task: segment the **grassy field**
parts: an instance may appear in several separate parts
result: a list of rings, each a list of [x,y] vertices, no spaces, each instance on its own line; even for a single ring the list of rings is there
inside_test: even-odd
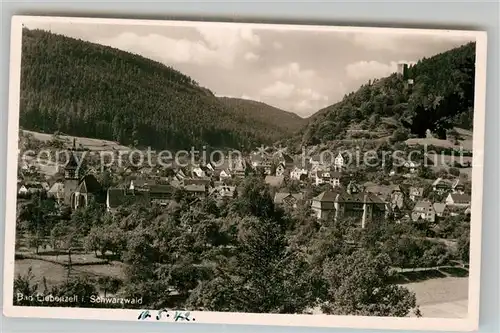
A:
[[[403,285],[415,293],[423,317],[461,318],[467,316],[468,296],[468,277],[443,277],[445,278],[432,279]]]
[[[67,148],[71,148],[73,143],[73,139],[76,139],[76,143],[83,146],[83,148],[87,148],[90,150],[98,151],[107,150],[131,150],[128,147],[121,145],[117,142],[106,140],[97,139],[91,138],[70,136],[66,135],[60,135],[59,138],[64,141]],[[32,134],[34,138],[40,141],[44,142],[52,140],[53,136],[52,134],[49,134],[31,131],[25,130],[21,130],[25,133]]]
[[[409,283],[403,285],[415,293],[423,316],[426,317],[433,317],[454,318],[466,316],[467,312],[468,286],[468,277],[440,277],[417,282]],[[15,260],[15,274],[26,275],[31,266],[40,292],[44,291],[43,280],[45,276],[48,288],[65,282],[67,275],[67,269],[61,265],[39,260],[29,259]],[[113,262],[107,265],[98,265],[76,266],[72,268],[72,276],[87,276],[91,277],[106,276],[118,278],[123,278],[123,266],[121,263]],[[320,309],[314,309],[312,313],[320,313]]]
[[[412,138],[407,140],[406,143],[409,145],[418,145],[416,144],[425,145],[433,145],[437,147],[450,148],[460,149],[461,146],[465,150],[472,150],[473,144],[472,146],[473,138],[473,132],[471,131],[459,128],[454,128],[460,136],[459,145],[455,145],[452,141],[434,138]]]
[[[19,274],[26,275],[30,266],[35,277],[34,282],[38,283],[38,287],[40,292],[44,291],[43,281],[43,277],[45,277],[49,288],[52,286],[60,284],[65,282],[67,277],[67,269],[62,265],[40,260],[32,259],[23,259],[19,260],[16,260],[14,265],[16,277]],[[91,277],[108,276],[123,279],[123,266],[119,263],[113,262],[106,265],[96,265],[76,266],[72,267],[71,276],[84,276]]]

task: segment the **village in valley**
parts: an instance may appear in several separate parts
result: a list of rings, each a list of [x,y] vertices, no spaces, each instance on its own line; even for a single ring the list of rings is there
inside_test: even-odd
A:
[[[416,54],[413,65],[402,62],[385,74],[352,79],[363,73],[348,62],[339,68],[351,76],[353,88],[335,103],[309,89],[315,71],[302,69],[293,58],[271,72],[285,80],[298,76],[305,88],[294,91],[300,97],[310,94],[308,117],[278,108],[255,99],[218,96],[186,74],[166,64],[119,49],[38,29],[23,28],[23,65],[17,171],[17,201],[15,255],[14,306],[60,306],[295,314],[318,314],[405,317],[467,317],[472,181],[472,156],[475,44],[471,41],[445,46],[437,42],[428,53]],[[70,305],[39,301],[32,295],[78,300]],[[241,69],[248,72],[248,59],[259,58],[241,56]],[[336,63],[328,58],[323,66],[329,70]],[[278,88],[296,87],[277,80]],[[273,43],[268,48],[286,58]],[[359,54],[372,54],[359,44]],[[257,43],[257,34],[243,43]],[[236,76],[225,77],[232,87]],[[352,38],[338,40],[348,46]],[[214,76],[233,72],[217,70]],[[327,38],[317,45],[330,46]],[[200,41],[211,37],[199,34]],[[203,72],[196,66],[192,73]]]
[[[249,175],[261,177],[273,195],[274,203],[292,210],[298,207],[307,207],[318,220],[342,217],[357,217],[362,228],[372,219],[390,218],[399,224],[425,221],[433,223],[448,216],[470,215],[471,195],[471,183],[467,173],[460,173],[459,168],[470,170],[471,157],[453,156],[452,161],[457,167],[443,168],[434,173],[429,165],[423,166],[423,160],[404,161],[399,168],[390,169],[382,181],[367,181],[359,178],[359,169],[366,171],[363,165],[356,167],[346,163],[353,158],[346,153],[325,151],[307,156],[303,154],[292,155],[280,147],[261,148],[244,156],[240,153],[234,156],[228,155],[220,162],[203,161],[198,157],[183,158],[179,161],[167,160],[155,166],[134,166],[133,160],[122,157],[121,167],[109,166],[103,171],[98,159],[92,159],[85,155],[90,150],[73,139],[73,146],[67,150],[69,159],[65,164],[53,162],[53,168],[49,169],[47,179],[40,177],[39,166],[20,161],[18,185],[18,194],[20,198],[43,192],[59,205],[69,207],[73,210],[87,206],[95,198],[105,204],[109,213],[115,212],[123,205],[130,204],[135,200],[145,199],[161,206],[176,205],[176,199],[181,193],[195,201],[208,197],[218,202],[235,198],[238,194],[238,185]],[[106,187],[98,181],[104,172],[112,180],[113,186]],[[436,161],[447,155],[436,155]],[[60,143],[55,147],[63,147],[62,139]],[[422,170],[429,170],[433,177]],[[428,157],[427,161],[432,164],[432,158]]]
[[[270,147],[232,156],[229,151],[224,160],[213,162],[202,161],[199,156],[175,160],[166,160],[156,165],[138,166],[133,159],[111,147],[111,156],[122,155],[121,163],[107,163],[103,168],[100,147],[108,145],[124,148],[113,142],[60,135],[43,136],[44,140],[38,140],[36,132],[20,131],[20,157],[28,149],[35,151],[64,152],[67,160],[20,159],[18,169],[18,212],[20,220],[31,219],[33,204],[44,198],[39,218],[51,220],[52,229],[42,233],[37,230],[41,221],[19,233],[16,242],[16,255],[20,263],[32,260],[58,266],[58,278],[42,279],[46,289],[65,281],[71,276],[91,276],[108,297],[118,290],[123,281],[124,267],[116,255],[126,250],[123,236],[106,235],[107,226],[91,227],[96,218],[104,221],[127,221],[140,206],[158,210],[157,214],[179,214],[173,212],[196,212],[197,208],[212,203],[221,211],[238,204],[238,199],[244,192],[247,200],[259,200],[248,195],[248,187],[260,182],[273,204],[294,218],[314,221],[321,229],[347,220],[352,230],[374,229],[385,225],[401,225],[403,234],[416,233],[425,240],[420,251],[418,245],[396,245],[394,252],[400,246],[417,246],[414,253],[401,256],[401,261],[395,260],[394,268],[410,285],[414,282],[422,308],[427,315],[437,315],[435,303],[453,301],[444,316],[453,316],[464,311],[463,298],[467,295],[463,280],[450,280],[445,297],[429,292],[429,288],[442,288],[441,284],[423,289],[419,284],[436,281],[433,276],[462,279],[468,268],[468,232],[462,226],[470,221],[471,205],[471,156],[457,156],[416,154],[420,159],[399,161],[400,165],[385,161],[375,167],[366,161],[356,166],[351,155],[362,147],[372,147],[362,139],[351,141],[350,146],[356,149],[333,152],[308,148],[309,154],[292,154],[280,147]],[[80,219],[87,219],[87,236],[68,227]],[[434,166],[444,156],[446,161],[454,161],[452,167]],[[401,143],[408,150],[423,150],[418,146]],[[84,146],[89,140],[100,144]],[[101,212],[94,217],[96,206]],[[173,289],[169,294],[174,295],[179,292]],[[462,292],[455,294],[456,288],[461,288]],[[425,157],[429,165],[422,165]],[[18,266],[25,272],[27,266]]]

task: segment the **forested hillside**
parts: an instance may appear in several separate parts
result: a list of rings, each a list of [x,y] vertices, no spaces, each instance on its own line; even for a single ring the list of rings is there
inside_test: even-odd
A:
[[[195,146],[246,148],[276,141],[285,133],[289,133],[290,115],[283,113],[287,118],[282,123],[277,112],[270,118],[271,124],[265,124],[262,113],[257,113],[257,120],[240,110],[236,111],[226,103],[222,103],[208,89],[201,87],[191,78],[174,69],[157,62],[120,50],[39,30],[23,29],[20,126],[26,129],[49,133],[58,131],[66,134],[118,141],[126,145],[149,146],[160,149],[185,149]],[[278,124],[285,123],[284,131]]]
[[[378,80],[371,80],[356,91],[345,96],[343,100],[337,103],[319,111],[310,118],[308,124],[293,141],[305,144],[316,144],[332,140],[345,138],[349,135],[347,130],[353,127],[374,132],[390,132],[399,127],[419,137],[423,137],[428,129],[441,138],[446,137],[446,130],[456,126],[472,130],[473,118],[475,63],[475,42],[465,45],[420,61],[416,65],[410,67],[404,77],[395,73],[388,77]],[[408,85],[407,79],[413,79],[413,85]]]
[[[266,127],[283,137],[294,133],[301,129],[307,122],[306,119],[302,118],[294,113],[285,111],[261,102],[245,99],[223,97],[219,97],[221,102],[234,110],[241,117],[255,122],[260,127]]]

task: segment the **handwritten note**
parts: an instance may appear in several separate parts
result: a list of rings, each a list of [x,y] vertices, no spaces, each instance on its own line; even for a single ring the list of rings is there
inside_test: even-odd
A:
[[[167,320],[177,322],[186,322],[195,321],[195,318],[190,315],[192,314],[188,311],[170,311],[166,309],[162,309],[157,311],[157,313],[155,317],[156,321]],[[154,320],[150,310],[144,310],[139,313],[138,320],[144,321],[145,320]]]

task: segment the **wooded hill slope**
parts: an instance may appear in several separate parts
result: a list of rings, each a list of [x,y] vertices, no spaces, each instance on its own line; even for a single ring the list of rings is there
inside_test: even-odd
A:
[[[307,120],[291,112],[285,111],[262,102],[240,98],[220,97],[219,99],[222,103],[231,108],[241,117],[246,119],[249,121],[255,121],[258,127],[263,126],[267,128],[272,129],[278,133],[282,137],[293,134],[298,131],[307,124]]]
[[[424,137],[428,128],[439,138],[445,138],[447,130],[455,126],[471,130],[473,123],[474,88],[475,68],[475,43],[470,43],[431,57],[422,59],[416,64],[410,67],[404,77],[395,73],[383,79],[370,81],[357,90],[345,96],[342,101],[321,110],[309,118],[308,124],[290,142],[305,145],[315,145],[333,140],[347,138],[352,128],[373,133],[390,133],[399,128],[418,137]],[[413,86],[408,86],[407,79],[413,79]]]
[[[263,144],[269,144],[298,129],[301,119],[287,112],[274,109],[266,116],[271,107],[218,99],[210,90],[202,87],[190,77],[172,68],[140,56],[113,48],[39,30],[29,30],[25,28],[23,32],[22,59],[20,126],[25,129],[48,133],[59,131],[66,134],[117,141],[124,145],[149,146],[159,149],[189,149],[193,146],[198,148],[204,145],[215,148],[248,148]]]

